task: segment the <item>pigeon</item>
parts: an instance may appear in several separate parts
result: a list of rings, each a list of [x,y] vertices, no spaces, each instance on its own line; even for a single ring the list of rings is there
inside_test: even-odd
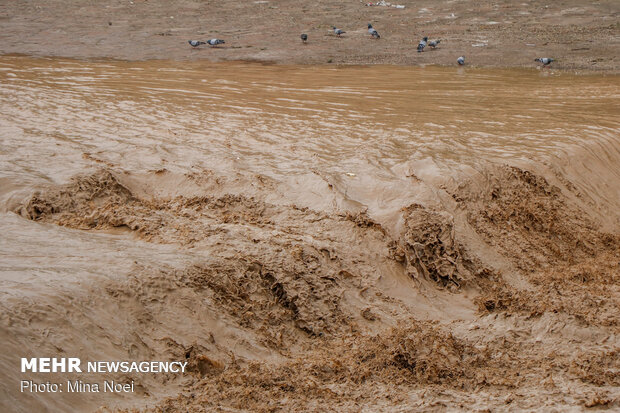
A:
[[[332,28],[335,34],[339,37],[343,34],[346,33],[346,32],[333,26]]]
[[[189,40],[188,42],[191,46],[195,48],[201,45],[207,44],[205,42],[194,40]]]
[[[308,38],[308,35],[304,33],[305,34],[301,34],[301,36],[300,36],[303,43],[306,43]]]
[[[368,33],[374,38],[379,39],[380,37],[379,33],[375,30],[369,22],[368,27]]]
[[[213,47],[215,47],[220,44],[224,44],[225,42],[224,40],[218,39],[211,39],[206,42]]]
[[[543,64],[543,67],[547,67],[555,60],[552,58],[542,57],[544,58],[537,58],[533,60]]]
[[[422,52],[425,47],[426,47],[428,39],[428,37],[424,37],[420,42],[417,49],[418,52]]]
[[[457,63],[460,65],[464,65],[465,63],[465,58],[466,57],[462,56],[457,59]]]
[[[438,40],[433,40],[428,43],[429,46],[433,49],[435,49],[441,41],[440,39],[436,39]]]

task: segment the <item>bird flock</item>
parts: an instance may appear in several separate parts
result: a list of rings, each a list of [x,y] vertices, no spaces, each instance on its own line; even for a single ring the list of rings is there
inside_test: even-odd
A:
[[[417,53],[422,53],[428,45],[431,49],[436,49],[440,43],[442,39],[429,40],[428,36],[424,36],[417,45]],[[225,41],[220,39],[215,38],[206,41],[190,40],[188,42],[192,48],[197,48],[203,45],[207,44],[214,48],[221,44],[225,44]],[[542,57],[534,59],[535,62],[541,63],[543,68],[550,66],[555,59],[547,57]],[[381,37],[378,31],[369,23],[367,27],[369,36],[374,39],[380,39]],[[339,38],[347,32],[335,26],[332,26],[333,33]],[[461,66],[465,65],[465,56],[461,56],[456,59],[457,64]],[[306,44],[308,41],[308,34],[302,33],[300,36],[302,43]]]
[[[188,42],[193,48],[197,48],[201,45],[208,44],[212,47],[216,47],[221,44],[225,44],[225,41],[220,39],[215,38],[207,41],[206,42],[194,40],[189,40]]]

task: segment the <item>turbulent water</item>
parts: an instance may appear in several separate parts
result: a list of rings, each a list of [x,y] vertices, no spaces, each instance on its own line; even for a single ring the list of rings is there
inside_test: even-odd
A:
[[[616,77],[578,77],[533,71],[380,67],[288,67],[251,64],[223,64],[159,62],[131,63],[107,61],[96,63],[67,60],[2,57],[2,93],[3,179],[7,180],[2,194],[46,181],[60,182],[94,164],[85,154],[132,171],[166,168],[178,173],[206,167],[226,174],[238,171],[264,174],[281,180],[301,182],[313,171],[356,194],[352,197],[366,205],[389,203],[402,190],[402,167],[416,161],[445,165],[470,165],[489,158],[536,159],[564,154],[576,145],[590,150],[598,145],[617,150],[619,85]]]
[[[103,404],[115,405],[120,399],[95,395],[80,396],[18,395],[17,357],[50,354],[80,355],[86,359],[171,359],[195,347],[224,365],[228,348],[237,358],[279,363],[317,336],[337,336],[355,313],[362,330],[375,333],[407,317],[448,322],[479,320],[472,299],[488,286],[478,278],[483,267],[492,269],[517,288],[531,271],[592,261],[620,228],[620,80],[612,76],[576,76],[544,70],[487,70],[471,68],[335,67],[272,66],[248,63],[146,62],[88,61],[2,56],[0,60],[0,279],[4,351],[0,358],[0,397],[18,409],[91,409]],[[234,273],[232,261],[251,266],[254,259],[261,261],[257,289],[266,282],[282,304],[282,324],[291,328],[263,337],[250,320],[271,318],[273,311],[242,308],[256,290],[236,302],[225,291],[249,280],[205,281],[203,272],[215,268],[222,273]],[[172,395],[189,380],[166,385],[153,378],[134,377],[142,382],[141,392],[125,398],[134,404],[146,395]],[[302,285],[277,271],[290,265],[300,277],[316,277]],[[601,328],[612,314],[591,322],[597,337],[613,334]],[[390,299],[377,303],[362,292],[369,288]],[[335,271],[338,294],[323,280]],[[206,286],[180,291],[196,282],[196,270]],[[614,286],[607,304],[619,300]],[[506,217],[500,214],[508,209],[518,211]],[[431,246],[421,253],[416,244]]]

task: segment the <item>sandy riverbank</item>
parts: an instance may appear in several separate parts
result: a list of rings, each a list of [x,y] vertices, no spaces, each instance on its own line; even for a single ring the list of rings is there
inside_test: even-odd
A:
[[[555,68],[572,71],[618,73],[620,66],[620,4],[612,0],[605,0],[594,3],[572,0],[560,1],[421,1],[401,0],[393,3],[405,5],[404,10],[388,7],[367,7],[365,1],[308,1],[296,0],[272,1],[170,1],[150,0],[91,2],[54,0],[18,1],[0,3],[0,53],[21,53],[29,55],[88,58],[107,57],[128,60],[157,59],[255,60],[264,62],[314,64],[343,64],[454,65],[458,56],[465,55],[469,65],[487,67],[534,67],[534,57],[547,56],[556,58]],[[208,39],[215,37],[226,39],[226,45],[217,49],[205,47],[193,51],[187,43],[187,39]],[[437,50],[416,53],[417,42],[423,35],[443,40]],[[370,39],[366,32],[367,23],[372,23],[382,35],[381,40]],[[332,24],[348,32],[342,38],[336,38],[330,31]],[[298,35],[303,32],[310,34],[308,44],[302,45]]]

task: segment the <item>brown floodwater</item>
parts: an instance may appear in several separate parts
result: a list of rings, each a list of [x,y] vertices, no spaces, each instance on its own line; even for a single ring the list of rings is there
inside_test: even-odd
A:
[[[564,149],[566,145],[617,138],[620,116],[617,105],[620,94],[620,80],[613,76],[579,76],[543,70],[493,70],[466,68],[418,68],[390,67],[279,66],[248,63],[213,63],[154,61],[144,62],[86,61],[3,56],[0,60],[3,150],[14,167],[2,167],[24,177],[32,165],[31,145],[36,145],[41,153],[61,158],[49,159],[54,166],[48,172],[45,159],[36,159],[37,168],[44,176],[56,176],[66,168],[74,170],[76,165],[60,162],[74,152],[99,153],[105,160],[122,164],[126,168],[144,169],[169,164],[179,168],[214,160],[244,164],[253,169],[284,175],[303,171],[312,165],[329,171],[356,172],[369,166],[385,171],[413,157],[431,157],[439,161],[473,162],[478,157],[530,158]]]
[[[573,172],[584,193],[598,185],[613,185],[603,191],[611,204],[620,189],[612,183],[620,180],[614,156],[618,155],[620,79],[616,76],[578,76],[546,70],[495,70],[468,68],[413,68],[386,66],[282,66],[247,63],[89,61],[13,56],[0,57],[0,132],[2,136],[2,198],[18,199],[33,186],[49,181],[62,182],[98,161],[130,171],[167,169],[181,174],[201,167],[221,173],[256,173],[291,183],[289,198],[319,209],[332,206],[319,193],[313,192],[317,175],[342,193],[349,203],[378,214],[398,209],[410,194],[403,193],[403,181],[411,180],[411,169],[416,168],[416,177],[432,180],[447,170],[462,169],[488,159],[513,162],[568,157],[578,149],[587,152],[584,166]],[[599,176],[599,168],[606,168],[604,183],[595,183],[581,175]],[[301,182],[303,190],[294,195]]]
[[[0,301],[4,309],[91,282],[97,277],[112,278],[126,274],[136,261],[156,265],[183,266],[209,251],[188,251],[165,243],[148,244],[122,232],[82,232],[25,219],[11,211],[43,185],[66,183],[72,176],[102,167],[144,176],[164,169],[178,176],[206,170],[233,179],[259,175],[273,180],[272,193],[265,199],[278,204],[298,204],[322,211],[365,210],[389,229],[397,227],[396,211],[415,200],[429,200],[452,176],[473,171],[485,161],[545,166],[571,180],[598,216],[609,216],[609,225],[618,225],[620,202],[620,78],[616,76],[579,76],[547,70],[498,70],[467,68],[370,66],[279,66],[242,62],[219,63],[158,61],[139,62],[99,61],[0,56],[0,233]],[[193,187],[179,180],[159,181],[145,178],[139,191],[154,196],[190,195]],[[5,353],[0,361],[0,370],[13,371],[16,360]],[[58,404],[57,409],[92,407],[103,400],[94,398],[84,405]],[[1,395],[13,400],[15,390],[4,382]],[[14,330],[7,339],[10,348],[21,348]],[[413,179],[429,184],[425,190],[407,184]],[[325,181],[340,197],[326,196]],[[391,280],[394,295],[403,287]],[[472,308],[464,308],[462,313],[472,315]],[[250,188],[240,183],[237,192]]]
[[[562,154],[576,147],[618,147],[620,80],[615,76],[578,76],[550,71],[428,67],[424,68],[389,67],[279,66],[248,63],[222,63],[154,61],[144,62],[88,61],[8,56],[0,57],[0,87],[3,196],[15,189],[47,181],[62,181],[94,163],[82,157],[84,153],[132,172],[164,168],[183,173],[198,165],[227,174],[237,170],[254,172],[289,181],[314,171],[349,195],[355,193],[358,201],[368,205],[401,178],[399,172],[414,162],[425,165],[430,175],[438,174],[437,168],[476,164],[482,159],[541,159]],[[386,200],[396,195],[384,193]]]

